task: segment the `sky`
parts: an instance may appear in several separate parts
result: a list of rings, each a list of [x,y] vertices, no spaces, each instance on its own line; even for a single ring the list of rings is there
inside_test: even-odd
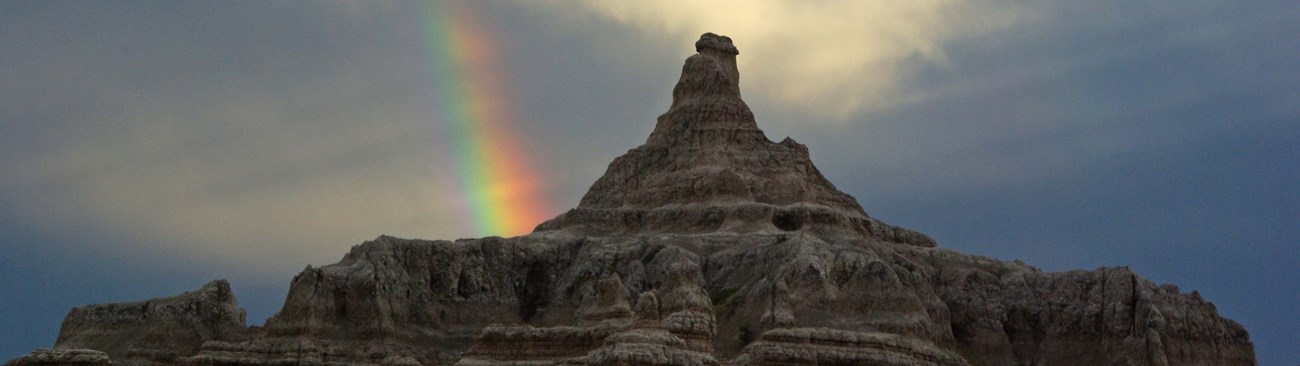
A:
[[[494,215],[519,217],[525,228],[571,208],[612,159],[643,142],[671,101],[671,90],[698,34],[715,31],[736,40],[743,95],[771,140],[791,137],[809,146],[814,162],[838,188],[856,197],[873,217],[930,234],[945,248],[1007,260],[1018,259],[1050,271],[1125,265],[1152,281],[1196,291],[1249,331],[1261,365],[1300,364],[1300,129],[1300,8],[1292,1],[1053,1],[1033,0],[614,1],[594,0],[443,2],[376,1],[208,2],[136,1],[79,2],[13,0],[0,2],[0,291],[0,361],[53,344],[63,315],[77,305],[145,299],[192,290],[215,278],[227,278],[255,326],[280,308],[292,276],[307,266],[335,263],[354,245],[384,234],[411,238],[444,239],[521,234],[517,228],[483,225]],[[486,188],[500,181],[522,188],[508,196]]]

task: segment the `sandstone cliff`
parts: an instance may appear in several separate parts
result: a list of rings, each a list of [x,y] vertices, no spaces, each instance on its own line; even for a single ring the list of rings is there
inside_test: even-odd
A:
[[[873,220],[852,197],[838,190],[811,164],[806,147],[790,139],[772,143],[760,129],[740,96],[737,50],[729,38],[705,33],[684,65],[671,105],[645,143],[616,159],[576,207],[521,237],[434,241],[382,237],[356,246],[337,264],[307,268],[294,278],[283,308],[250,340],[215,337],[176,362],[193,365],[348,364],[421,365],[1254,365],[1253,349],[1244,328],[1218,315],[1212,304],[1169,285],[1157,286],[1124,268],[1048,273],[1019,262],[1004,262],[940,248],[928,236]],[[61,339],[107,339],[132,334],[107,318],[70,317]],[[82,342],[75,346],[113,348],[113,344]]]

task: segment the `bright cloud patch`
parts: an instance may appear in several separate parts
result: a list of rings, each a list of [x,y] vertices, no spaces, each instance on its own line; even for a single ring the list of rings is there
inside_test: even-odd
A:
[[[802,108],[844,119],[855,112],[887,106],[909,98],[899,87],[900,79],[908,73],[910,62],[945,62],[943,47],[945,43],[1006,28],[1020,18],[1019,13],[1005,5],[986,1],[921,0],[896,1],[825,0],[819,1],[760,0],[756,1],[692,1],[686,0],[654,1],[570,0],[545,3],[559,11],[582,10],[646,32],[648,36],[677,38],[676,44],[688,44],[704,32],[714,32],[734,38],[743,55],[739,59],[745,90],[756,91]]]

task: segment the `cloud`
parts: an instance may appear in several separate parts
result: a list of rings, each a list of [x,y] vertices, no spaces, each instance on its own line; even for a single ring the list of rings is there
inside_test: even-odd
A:
[[[546,2],[538,6],[567,14],[575,9],[588,15],[637,29],[656,39],[671,38],[675,45],[688,45],[704,31],[732,36],[742,54],[738,60],[742,76],[742,89],[817,114],[844,120],[858,112],[886,107],[915,98],[901,84],[917,63],[944,64],[946,60],[944,49],[946,44],[1010,27],[1026,16],[1025,11],[996,1],[952,1],[946,0],[884,1],[833,0],[811,1],[762,0],[758,1],[646,1],[571,0]]]
[[[0,67],[14,72],[14,82],[25,87],[0,89],[0,171],[17,173],[0,176],[0,200],[10,215],[49,232],[66,233],[68,250],[119,256],[151,267],[163,264],[225,268],[232,274],[278,279],[304,265],[334,262],[352,245],[381,234],[442,238],[471,235],[456,195],[454,168],[435,123],[427,64],[419,38],[402,38],[401,29],[420,29],[417,24],[365,24],[347,21],[350,14],[332,9],[253,9],[226,17],[185,18],[205,11],[198,4],[138,13],[128,6],[48,11],[8,23],[33,36],[0,38],[0,53],[17,56],[0,61]]]
[[[53,154],[33,156],[17,163],[24,171],[7,190],[15,194],[20,210],[38,216],[31,218],[51,227],[72,228],[94,226],[138,240],[124,245],[158,259],[239,266],[243,270],[271,273],[336,259],[344,248],[380,234],[415,236],[458,233],[464,227],[446,193],[455,191],[450,181],[436,174],[439,150],[430,140],[436,138],[413,107],[381,101],[356,111],[329,107],[330,103],[345,103],[357,95],[330,96],[309,102],[285,100],[283,96],[256,93],[220,102],[205,110],[190,103],[132,105],[125,116],[103,116],[123,128],[72,141]],[[323,88],[307,87],[287,93],[298,98]],[[319,111],[303,115],[296,107]],[[359,94],[379,92],[366,87]]]

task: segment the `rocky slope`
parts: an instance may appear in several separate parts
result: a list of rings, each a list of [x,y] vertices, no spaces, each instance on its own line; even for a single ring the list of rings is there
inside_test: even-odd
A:
[[[1253,349],[1244,328],[1218,315],[1212,304],[1169,285],[1157,286],[1123,267],[1049,274],[1020,262],[1004,262],[942,249],[923,234],[881,223],[867,215],[852,197],[838,190],[812,166],[805,147],[788,138],[778,143],[767,139],[740,97],[735,47],[728,38],[706,33],[696,45],[697,54],[687,59],[670,108],[645,144],[616,159],[575,208],[541,225],[529,236],[448,241],[411,240],[384,236],[354,247],[338,264],[306,269],[294,278],[283,308],[253,340],[214,337],[177,363],[194,365],[345,364],[429,365],[1254,365]],[[129,338],[133,334],[107,320],[65,322],[67,337]]]
[[[101,351],[84,349],[38,349],[27,355],[7,362],[4,366],[31,366],[35,365],[56,366],[107,366],[111,364],[111,360],[107,354]]]
[[[147,301],[91,305],[74,308],[65,316],[54,350],[36,352],[15,362],[30,364],[106,364],[110,358],[119,364],[175,364],[180,357],[196,354],[204,342],[215,340],[243,341],[254,333],[245,325],[245,311],[239,307],[228,283],[222,279],[208,283],[198,290],[170,297],[151,299]],[[104,357],[101,362],[97,354]]]

